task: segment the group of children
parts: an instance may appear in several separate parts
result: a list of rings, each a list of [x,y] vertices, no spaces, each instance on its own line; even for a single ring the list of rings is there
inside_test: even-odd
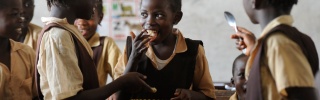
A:
[[[102,37],[95,31],[103,18],[102,5],[102,0],[46,0],[50,11],[50,17],[44,17],[40,20],[46,24],[43,28],[30,23],[33,16],[34,0],[0,0],[0,99],[8,100],[33,99],[43,99],[47,100],[54,99],[85,99],[106,99],[112,95],[112,99],[166,99],[179,100],[183,99],[202,100],[215,100],[214,88],[204,50],[203,43],[199,40],[194,40],[184,37],[182,32],[178,29],[173,28],[182,18],[184,14],[181,10],[182,0],[141,0],[140,9],[140,21],[144,30],[136,36],[128,37],[125,49],[121,56],[120,50],[112,39],[108,37]],[[235,85],[237,91],[229,100],[278,100],[282,99],[317,100],[314,81],[314,77],[319,68],[318,57],[313,41],[308,37],[291,26],[293,20],[290,14],[293,5],[297,3],[297,0],[243,0],[244,8],[252,22],[261,25],[263,31],[257,41],[252,33],[244,28],[238,27],[239,32],[231,36],[235,39],[239,39],[236,44],[239,50],[246,48],[247,53],[239,55],[233,63],[231,83]],[[148,31],[153,31],[156,37],[152,39],[148,38]],[[106,84],[108,74],[114,79],[111,83]]]

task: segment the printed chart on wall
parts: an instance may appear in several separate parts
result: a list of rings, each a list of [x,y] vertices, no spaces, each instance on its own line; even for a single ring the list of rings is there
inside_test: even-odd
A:
[[[125,40],[127,35],[129,35],[130,31],[132,31],[136,33],[142,30],[142,28],[140,24],[139,23],[139,10],[140,0],[105,0],[103,1],[104,11],[104,18],[102,21],[100,26],[99,26],[97,31],[102,35],[111,37],[115,40]]]

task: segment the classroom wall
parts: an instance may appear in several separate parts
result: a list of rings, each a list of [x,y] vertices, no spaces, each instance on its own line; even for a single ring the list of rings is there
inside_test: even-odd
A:
[[[224,11],[229,11],[235,15],[238,25],[245,27],[254,32],[257,37],[259,36],[261,30],[260,26],[252,24],[249,20],[244,11],[242,4],[242,0],[183,0],[183,9],[184,15],[180,23],[175,27],[180,29],[183,33],[185,37],[201,40],[204,42],[205,51],[210,68],[211,75],[214,82],[229,82],[231,77],[231,71],[232,63],[235,57],[242,53],[235,48],[235,40],[231,40],[230,35],[235,31],[230,27],[228,26],[223,14]],[[294,7],[292,14],[295,20],[294,25],[303,32],[309,35],[313,39],[315,43],[319,53],[320,53],[320,11],[319,13],[320,5],[320,0],[299,0],[299,4]],[[42,16],[49,16],[46,4],[46,0],[35,0],[35,5],[36,5],[34,17],[32,22],[38,25],[43,26],[40,20]],[[119,47],[123,49],[126,41],[116,41]]]

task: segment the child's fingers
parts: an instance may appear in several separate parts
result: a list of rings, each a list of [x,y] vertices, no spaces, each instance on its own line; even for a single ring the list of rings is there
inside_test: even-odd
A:
[[[133,40],[136,41],[142,38],[144,33],[146,32],[145,28],[144,30],[142,30],[138,36],[135,36],[137,37]]]
[[[134,31],[133,33],[131,30],[130,35],[133,41],[135,39],[136,35],[135,36]]]

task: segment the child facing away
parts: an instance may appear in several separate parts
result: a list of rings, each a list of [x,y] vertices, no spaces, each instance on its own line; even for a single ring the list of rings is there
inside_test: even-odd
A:
[[[81,19],[77,19],[75,23],[75,24],[80,31],[81,33],[88,42],[91,47],[93,51],[93,59],[97,66],[97,71],[99,83],[100,86],[104,86],[106,83],[107,79],[107,75],[110,75],[114,80],[113,73],[114,75],[113,70],[117,62],[119,57],[121,56],[121,52],[120,50],[113,39],[109,37],[101,36],[97,33],[96,32],[98,23],[99,25],[100,23],[103,18],[103,11],[102,0],[98,0],[93,16],[90,20]]]
[[[20,34],[17,41],[18,41],[22,43],[26,44],[33,48],[35,51],[37,47],[36,48],[37,43],[38,35],[41,31],[42,28],[41,27],[34,24],[30,23],[33,17],[34,11],[34,6],[35,8],[34,1],[35,0],[22,0],[24,13],[24,24],[22,30],[22,34]]]
[[[22,15],[23,9],[21,0],[0,0],[0,58],[0,100],[31,100],[36,96],[36,91],[34,79],[35,53],[32,48],[24,44],[16,42],[11,39],[22,33],[21,32],[23,21]]]
[[[245,82],[246,84],[245,73],[245,69],[248,58],[249,57],[244,54],[239,55],[235,60],[234,60],[232,69],[232,73],[233,77],[231,79],[231,83],[235,86],[236,90],[236,93],[230,97],[230,100],[247,100],[245,99],[246,91],[246,86]]]
[[[83,100],[103,100],[105,99],[118,90],[130,88],[137,90],[146,90],[152,92],[152,88],[143,81],[147,77],[141,74],[134,72],[127,75],[123,76],[107,85],[99,87],[99,85],[96,68],[92,58],[93,53],[89,45],[85,39],[74,25],[75,19],[79,18],[89,20],[93,13],[93,6],[97,2],[94,0],[47,0],[47,2],[50,12],[51,17],[43,17],[42,20],[45,24],[43,29],[39,36],[38,43],[36,67],[37,67],[37,83],[39,98],[47,100],[55,99],[62,100],[60,99]],[[139,86],[139,89],[135,88]]]
[[[299,1],[295,0],[243,0],[245,10],[251,21],[255,24],[259,24],[263,30],[257,41],[255,39],[252,33],[245,29],[240,27],[238,28],[240,33],[233,34],[231,38],[243,38],[243,41],[237,42],[238,49],[242,50],[243,48],[247,48],[247,53],[250,57],[248,61],[246,69],[247,87],[247,91],[246,100],[278,100],[282,99],[297,100],[316,100],[314,85],[314,75],[319,69],[318,64],[319,66],[318,58],[314,43],[310,37],[300,32],[292,26],[293,20],[292,16],[290,14],[292,7]]]
[[[123,93],[129,95],[128,97],[132,99],[189,99],[196,100],[215,99],[214,87],[209,70],[208,64],[204,53],[204,49],[201,41],[192,40],[187,38],[184,38],[182,34],[178,29],[174,29],[173,26],[179,23],[183,15],[181,8],[181,0],[142,0],[140,6],[141,17],[140,18],[141,23],[144,30],[133,39],[128,38],[124,53],[119,60],[116,66],[115,71],[117,77],[123,74],[124,75],[129,72],[138,72],[144,74],[149,78],[145,80],[150,86],[154,86],[157,90],[156,93],[141,92],[129,93]]]

